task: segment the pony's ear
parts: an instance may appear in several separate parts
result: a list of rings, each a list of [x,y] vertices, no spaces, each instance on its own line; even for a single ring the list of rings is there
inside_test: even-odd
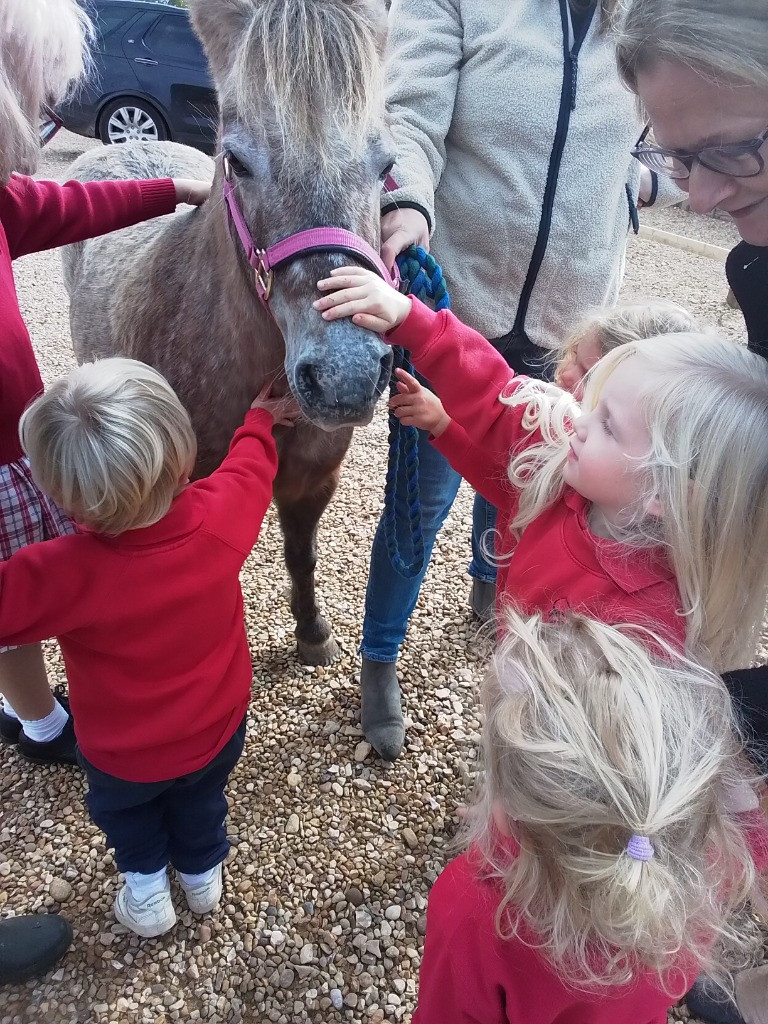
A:
[[[214,78],[218,80],[229,68],[233,51],[233,44],[246,30],[253,16],[254,9],[252,0],[187,0],[193,26],[204,46]]]

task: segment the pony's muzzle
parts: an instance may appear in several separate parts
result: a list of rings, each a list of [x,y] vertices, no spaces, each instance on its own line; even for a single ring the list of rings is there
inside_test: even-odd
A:
[[[350,352],[349,346],[319,345],[310,347],[295,365],[293,376],[293,391],[308,418],[325,429],[346,425],[361,425],[369,422],[377,401],[387,386],[391,375],[392,355],[390,348],[374,335],[368,334],[368,338]]]

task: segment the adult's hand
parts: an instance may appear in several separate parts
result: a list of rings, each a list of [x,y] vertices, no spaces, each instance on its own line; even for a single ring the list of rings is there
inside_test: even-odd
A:
[[[390,211],[381,217],[381,258],[387,268],[391,271],[397,256],[411,245],[419,246],[428,251],[429,247],[429,225],[423,214],[417,210],[409,208]]]

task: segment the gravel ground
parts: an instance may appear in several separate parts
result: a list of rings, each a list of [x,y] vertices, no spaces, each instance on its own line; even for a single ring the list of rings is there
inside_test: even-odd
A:
[[[344,471],[340,493],[321,523],[319,589],[343,652],[331,668],[303,668],[295,658],[277,518],[270,512],[260,541],[243,572],[248,628],[254,662],[254,684],[245,754],[231,779],[229,832],[232,844],[221,910],[202,920],[183,913],[175,930],[158,940],[141,940],[113,921],[111,908],[118,882],[111,854],[85,812],[83,777],[75,770],[30,767],[8,746],[1,750],[4,795],[0,834],[0,914],[62,910],[75,925],[75,945],[55,972],[42,981],[0,990],[0,1024],[110,1024],[204,1020],[213,1023],[305,1021],[408,1022],[413,1012],[429,888],[449,855],[456,805],[466,797],[479,725],[474,702],[484,649],[467,610],[471,493],[465,485],[439,540],[400,663],[409,736],[407,749],[395,766],[381,763],[362,739],[358,719],[358,646],[369,547],[380,510],[386,449],[385,419],[382,410],[370,428],[358,431]],[[726,307],[723,268],[706,259],[635,238],[629,245],[625,295],[663,295],[685,304],[732,335],[742,335],[740,315]],[[18,293],[47,381],[72,365],[66,301],[57,253],[30,256],[17,263]],[[681,212],[649,212],[645,222],[725,246],[737,240],[731,225]],[[62,178],[65,166],[89,143],[63,132],[46,151],[43,175]],[[55,643],[47,645],[51,677],[63,682],[63,666]]]

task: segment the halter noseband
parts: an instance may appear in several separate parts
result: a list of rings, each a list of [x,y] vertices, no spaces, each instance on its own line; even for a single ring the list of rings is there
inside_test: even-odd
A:
[[[257,247],[243,216],[231,179],[231,167],[228,158],[223,156],[223,193],[230,216],[250,264],[254,271],[257,294],[268,311],[275,269],[300,256],[318,252],[340,252],[356,257],[394,287],[398,289],[400,281],[396,263],[393,268],[393,275],[389,272],[379,255],[364,239],[347,230],[333,227],[318,227],[297,232],[266,248]],[[388,188],[397,187],[389,174],[384,186]]]

